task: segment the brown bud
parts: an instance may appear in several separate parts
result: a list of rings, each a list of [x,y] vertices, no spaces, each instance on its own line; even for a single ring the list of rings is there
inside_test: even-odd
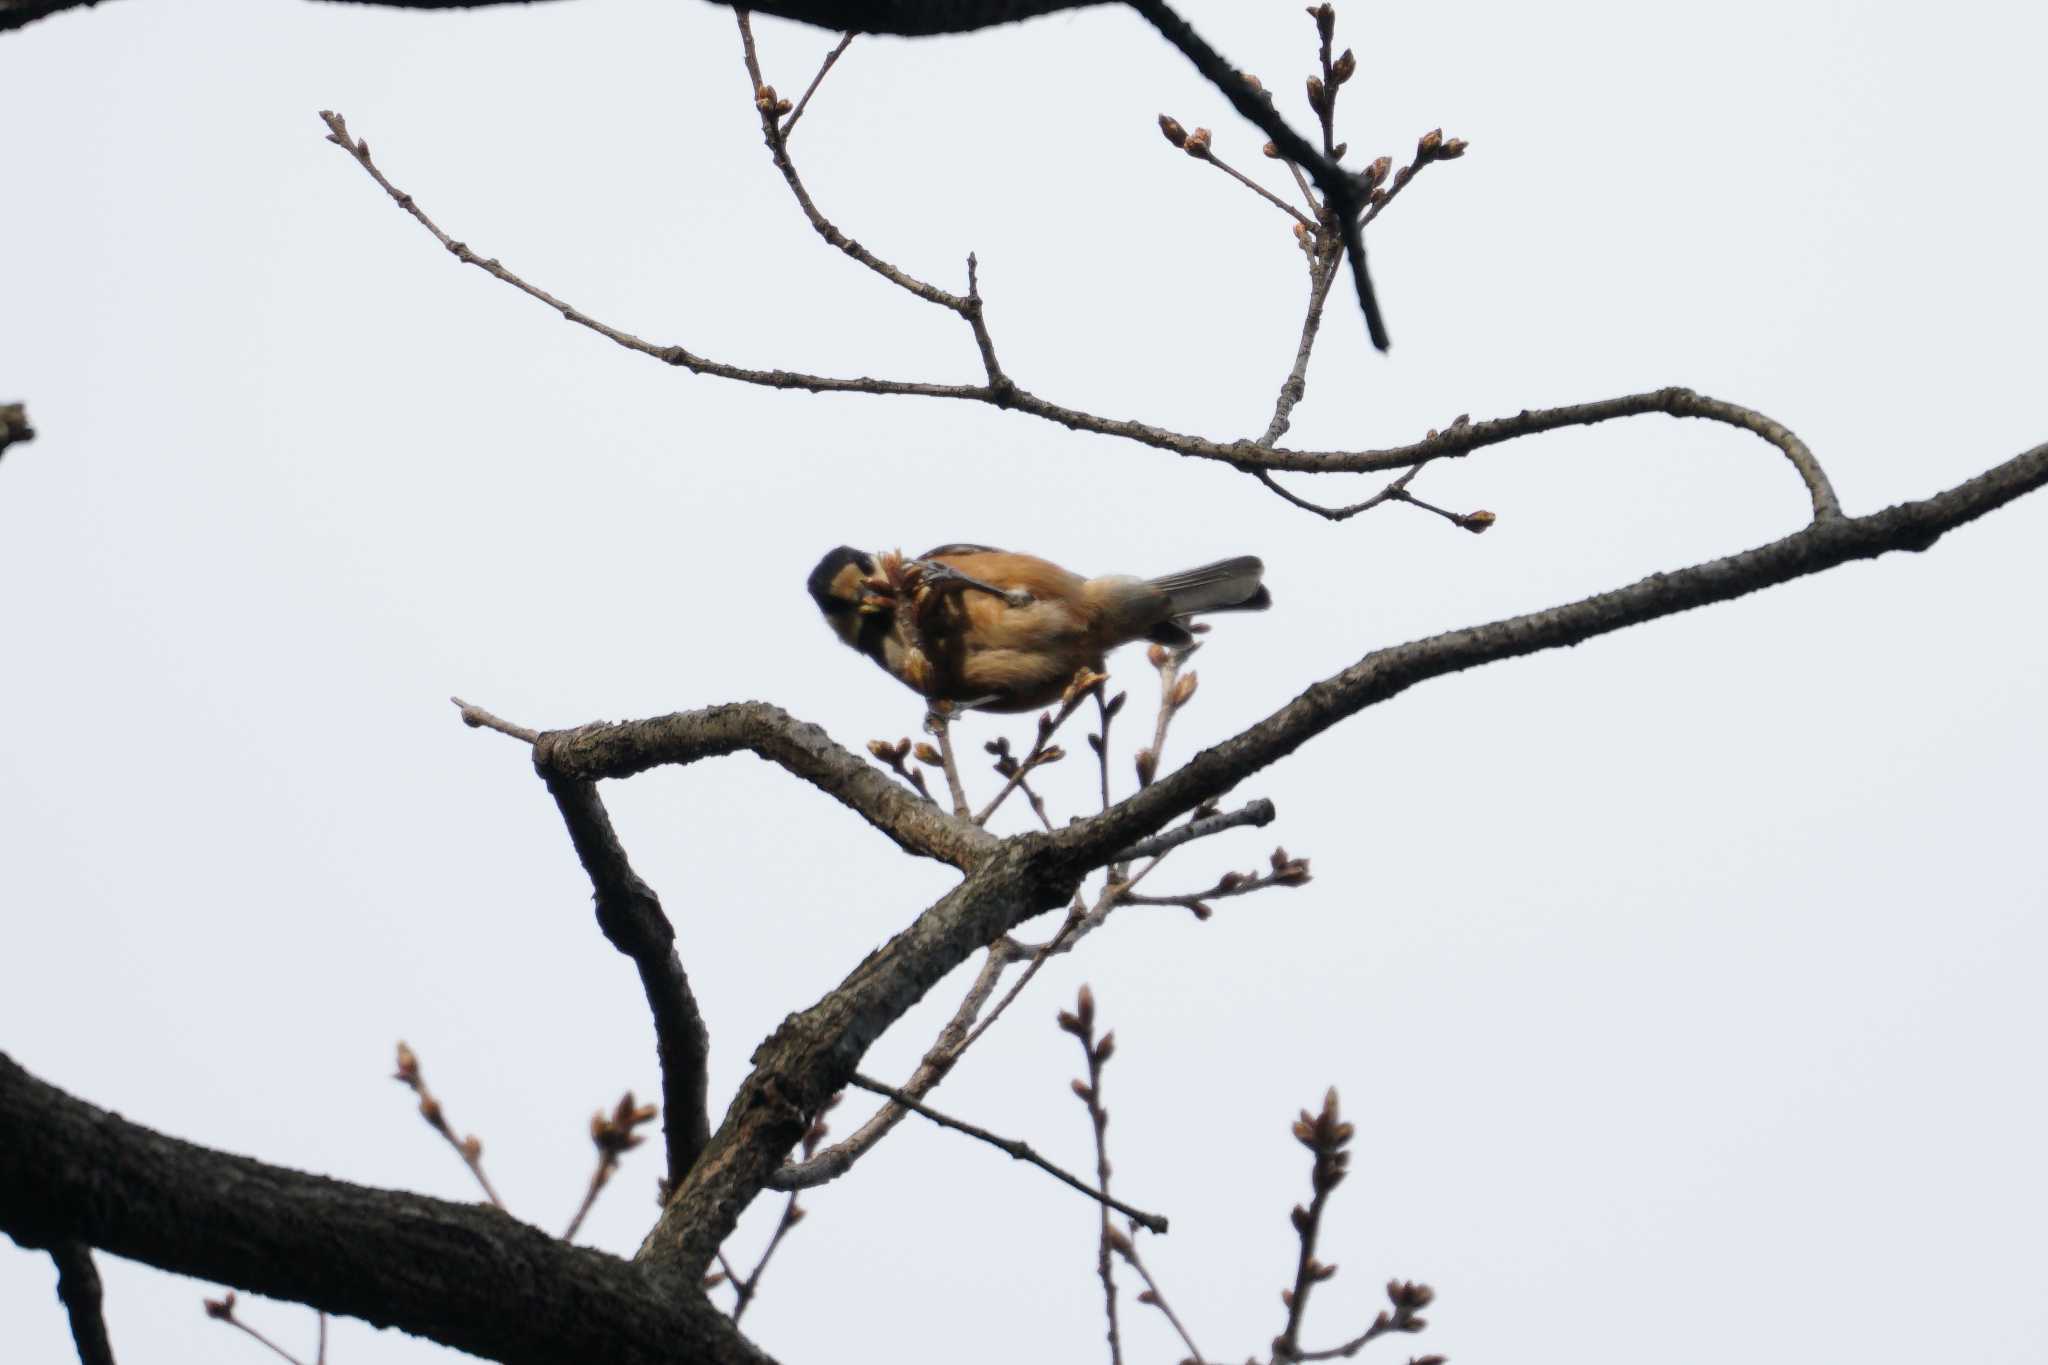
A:
[[[1104,1229],[1103,1239],[1114,1251],[1126,1256],[1132,1255],[1134,1250],[1128,1236],[1120,1230],[1114,1227]]]
[[[1183,148],[1188,138],[1186,130],[1178,121],[1169,115],[1163,113],[1158,116],[1158,123],[1165,138],[1176,148]]]
[[[1084,1030],[1092,1031],[1095,1011],[1095,1003],[1091,987],[1084,982],[1077,990],[1076,1003],[1076,1014]]]
[[[1199,126],[1187,139],[1183,149],[1191,156],[1201,159],[1209,156],[1212,139],[1212,135],[1209,129]]]
[[[801,1221],[807,1215],[807,1210],[793,1203],[785,1210],[784,1221],[787,1225],[792,1226]]]
[[[1310,1268],[1310,1272],[1315,1282],[1324,1282],[1335,1276],[1338,1270],[1337,1265],[1321,1263],[1312,1259]]]
[[[1306,12],[1314,19],[1320,38],[1325,42],[1329,41],[1334,31],[1335,11],[1332,5],[1327,2],[1308,8]]]
[[[1367,169],[1364,178],[1365,186],[1376,187],[1390,174],[1392,166],[1391,157],[1381,156],[1373,161]]]
[[[1115,1048],[1114,1037],[1114,1030],[1105,1033],[1098,1042],[1093,1053],[1095,1063],[1099,1066],[1105,1063],[1113,1056]]]
[[[1346,48],[1333,64],[1331,74],[1335,83],[1340,85],[1349,81],[1356,72],[1357,64],[1353,51]]]
[[[1091,1102],[1094,1095],[1092,1088],[1084,1081],[1076,1079],[1070,1083],[1074,1094],[1085,1102]]]
[[[757,86],[755,104],[757,109],[765,113],[771,113],[776,111],[778,102],[777,96],[773,86],[764,84]]]
[[[913,752],[918,761],[932,767],[943,767],[943,757],[935,747],[925,742],[918,742],[915,746]]]
[[[1298,1204],[1291,1210],[1290,1220],[1297,1232],[1306,1232],[1310,1223],[1310,1217],[1308,1211]]]
[[[1262,154],[1268,159],[1279,159],[1281,154],[1275,142],[1269,140],[1262,146]]]
[[[1493,525],[1497,519],[1494,513],[1482,509],[1456,518],[1456,525],[1475,534],[1482,534]]]
[[[1278,885],[1293,887],[1304,885],[1312,880],[1307,859],[1294,859],[1274,871],[1273,882]]]
[[[1417,162],[1426,162],[1436,158],[1443,144],[1443,134],[1439,127],[1426,133],[1418,140],[1416,157]]]
[[[1150,1306],[1156,1306],[1161,1302],[1154,1291],[1147,1289],[1139,1292],[1136,1296],[1137,1302]]]
[[[1159,759],[1157,753],[1149,747],[1138,751],[1135,757],[1135,764],[1138,781],[1141,787],[1148,787],[1155,778]]]
[[[1326,109],[1327,92],[1323,81],[1319,77],[1311,76],[1306,81],[1307,100],[1312,110],[1320,114]]]
[[[1256,76],[1245,72],[1238,72],[1240,79],[1255,92],[1263,92],[1263,85]]]
[[[425,1095],[420,1099],[419,1112],[430,1125],[441,1129],[445,1124],[445,1120],[440,1102],[431,1095]]]
[[[1206,921],[1212,917],[1214,909],[1202,901],[1195,901],[1188,907],[1198,921]]]
[[[777,100],[774,109],[775,114],[779,116],[790,114],[793,107],[792,102],[785,98]]]
[[[1177,680],[1174,686],[1169,704],[1176,708],[1184,706],[1195,696],[1198,685],[1198,673],[1190,672]]]
[[[1280,1293],[1281,1300],[1284,1306],[1291,1310],[1294,1302],[1294,1295],[1292,1289],[1282,1289]]]
[[[1148,662],[1155,668],[1162,668],[1168,663],[1170,656],[1169,652],[1164,645],[1154,644],[1147,651]]]
[[[1034,766],[1042,766],[1058,762],[1065,757],[1065,751],[1062,746],[1053,745],[1046,748],[1035,762]]]
[[[1438,160],[1456,159],[1462,156],[1468,147],[1468,143],[1464,139],[1452,138],[1444,141],[1436,154]]]
[[[1061,1030],[1084,1037],[1085,1032],[1082,1028],[1079,1020],[1073,1013],[1066,1011],[1060,1011],[1057,1016],[1057,1025]]]
[[[1249,879],[1244,874],[1234,871],[1228,871],[1222,875],[1217,884],[1218,891],[1225,892],[1234,890]]]
[[[1273,871],[1277,872],[1290,861],[1284,847],[1276,847],[1270,857],[1270,865]]]
[[[889,760],[893,753],[893,748],[888,742],[878,739],[868,741],[867,747],[872,756],[885,762]]]
[[[482,1145],[479,1138],[474,1135],[469,1135],[463,1139],[460,1145],[460,1151],[466,1160],[473,1163],[481,1159]]]
[[[203,1299],[204,1310],[209,1318],[217,1320],[233,1320],[236,1296],[232,1291],[228,1291],[219,1300]]]
[[[397,1045],[396,1054],[396,1070],[394,1078],[409,1083],[417,1081],[420,1076],[418,1060],[416,1055],[402,1039]]]
[[[1120,692],[1108,701],[1105,710],[1107,716],[1113,718],[1123,707],[1127,700],[1127,693]]]

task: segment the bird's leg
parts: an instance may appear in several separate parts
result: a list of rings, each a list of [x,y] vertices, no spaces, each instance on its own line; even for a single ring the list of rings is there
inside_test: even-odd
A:
[[[1029,592],[1021,588],[1003,589],[967,575],[939,561],[911,561],[919,573],[917,586],[920,592],[960,592],[968,590],[977,590],[999,597],[1010,607],[1026,607],[1035,600]]]

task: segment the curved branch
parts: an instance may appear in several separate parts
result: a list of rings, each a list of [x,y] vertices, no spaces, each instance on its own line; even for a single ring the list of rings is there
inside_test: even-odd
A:
[[[708,1141],[708,1031],[675,946],[675,931],[652,888],[634,871],[593,782],[550,776],[545,779],[594,889],[597,921],[607,940],[635,963],[653,1020],[662,1082],[662,1109],[669,1186],[677,1185],[699,1157]]]
[[[1051,402],[1019,386],[996,369],[984,384],[945,384],[860,377],[832,377],[792,371],[751,369],[710,360],[680,346],[656,344],[596,319],[453,239],[421,210],[411,195],[396,188],[373,162],[366,144],[350,134],[342,115],[324,111],[330,141],[348,151],[390,196],[459,260],[485,271],[577,323],[626,348],[696,373],[777,389],[924,397],[972,401],[1020,411],[1075,430],[1124,439],[1186,457],[1220,461],[1251,472],[1353,473],[1395,470],[1436,459],[1458,458],[1483,448],[1545,432],[1652,413],[1717,422],[1751,432],[1783,452],[1805,483],[1816,518],[1840,515],[1837,497],[1811,451],[1783,425],[1753,410],[1677,387],[1546,409],[1526,409],[1510,417],[1455,425],[1416,443],[1370,450],[1296,450],[1243,439],[1219,442],[1131,420],[1108,418]],[[991,364],[978,294],[971,293],[961,303]],[[932,288],[904,277],[906,289]],[[941,306],[954,307],[954,296],[945,295]]]
[[[820,726],[799,721],[777,706],[744,701],[632,722],[598,724],[540,734],[534,746],[534,764],[546,778],[590,781],[629,776],[660,765],[686,765],[703,759],[745,751],[777,764],[854,811],[908,852],[967,868],[986,858],[998,843],[994,836],[952,817],[891,780],[887,775],[833,741]]]
[[[493,1360],[538,1365],[581,1359],[673,1365],[678,1361],[765,1365],[768,1361],[698,1291],[653,1279],[644,1270],[601,1252],[570,1246],[497,1210],[333,1181],[185,1143],[124,1120],[40,1081],[0,1053],[0,1230],[37,1246],[75,1240],[152,1266],[401,1329]]]

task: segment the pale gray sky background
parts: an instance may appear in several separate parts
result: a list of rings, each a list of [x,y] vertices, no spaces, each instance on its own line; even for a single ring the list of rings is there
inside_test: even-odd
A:
[[[1015,544],[1090,571],[1156,572],[1239,551],[1266,557],[1275,610],[1219,624],[1168,760],[1237,730],[1367,649],[1568,599],[1788,533],[1806,514],[1798,480],[1761,442],[1656,417],[1517,444],[1423,474],[1419,494],[1502,518],[1480,539],[1398,506],[1337,527],[1284,507],[1243,476],[975,406],[743,390],[633,357],[447,257],[323,137],[316,110],[341,109],[387,170],[455,235],[616,325],[732,361],[951,380],[976,375],[965,328],[870,277],[811,236],[762,150],[727,10],[606,0],[439,16],[337,6],[125,0],[0,37],[7,277],[0,399],[26,399],[42,436],[1,463],[0,1043],[34,1072],[176,1136],[348,1179],[471,1199],[469,1179],[386,1075],[404,1036],[518,1214],[559,1228],[586,1178],[588,1112],[657,1078],[635,977],[590,923],[587,883],[519,746],[457,723],[450,692],[543,727],[762,696],[859,743],[912,730],[917,706],[815,622],[802,578],[830,545]],[[940,1105],[1082,1164],[1089,1142],[1054,1013],[1085,978],[1121,1045],[1107,1084],[1121,1193],[1174,1219],[1147,1257],[1211,1356],[1261,1352],[1279,1326],[1306,1166],[1287,1121],[1334,1081],[1362,1132],[1328,1227],[1310,1345],[1356,1333],[1395,1273],[1438,1287],[1432,1331],[1366,1358],[1444,1350],[1458,1361],[2040,1361],[2047,1352],[2042,858],[2044,500],[2033,497],[1939,544],[1553,654],[1430,684],[1368,713],[1240,789],[1278,802],[1280,823],[1184,854],[1176,890],[1285,846],[1315,859],[1314,885],[1222,906],[1213,922],[1135,909],[1053,968],[938,1093]],[[1449,421],[1678,383],[1771,412],[1813,443],[1853,512],[1932,493],[2044,438],[2040,6],[1466,4],[1345,6],[1364,70],[1344,96],[1353,155],[1404,154],[1433,125],[1472,141],[1466,160],[1430,169],[1370,237],[1396,350],[1371,356],[1350,305],[1337,306],[1292,438],[1307,446],[1392,444]],[[857,41],[794,139],[812,189],[841,226],[905,267],[956,288],[972,248],[1011,373],[1055,400],[1228,438],[1260,431],[1293,346],[1304,286],[1284,218],[1160,141],[1162,108],[1277,185],[1252,133],[1136,18],[1110,7],[953,41]],[[1101,1351],[1091,1205],[983,1147],[907,1125],[850,1178],[814,1193],[746,1324],[783,1360],[1091,1360]],[[713,1032],[716,1103],[781,1016],[810,1002],[949,883],[780,771],[738,758],[606,789],[634,859],[666,899]],[[198,1309],[205,1286],[103,1258],[116,1348],[137,1363],[257,1360]],[[1299,4],[1205,0],[1189,16],[1298,115],[1313,33]],[[1,1357],[56,1362],[71,1352],[45,1257],[0,1253]],[[656,1155],[640,1151],[598,1208],[588,1240],[628,1253],[651,1217]],[[831,36],[763,20],[770,80],[800,90]],[[340,1322],[335,1365],[429,1360],[440,1348]],[[950,981],[866,1065],[898,1077],[959,993]],[[1162,1321],[1125,1301],[1132,1360],[1180,1359]],[[311,1312],[250,1302],[265,1331],[310,1343]],[[1078,761],[1048,786],[1071,812],[1093,778]],[[1116,672],[1149,716],[1151,675],[1134,654]],[[774,1214],[763,1200],[735,1239],[747,1264]]]

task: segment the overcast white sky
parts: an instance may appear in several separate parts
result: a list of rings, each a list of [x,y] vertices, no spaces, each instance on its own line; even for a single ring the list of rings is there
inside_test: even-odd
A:
[[[976,375],[966,329],[865,274],[811,237],[762,150],[727,10],[606,0],[440,16],[328,5],[125,0],[0,37],[5,293],[0,399],[26,399],[42,436],[0,462],[1,1046],[51,1082],[172,1134],[351,1180],[474,1197],[387,1071],[404,1036],[518,1214],[559,1228],[586,1178],[586,1114],[657,1075],[636,980],[591,924],[587,883],[519,746],[457,724],[450,692],[541,727],[767,697],[856,745],[913,730],[917,705],[817,624],[801,584],[824,548],[987,540],[1099,572],[1159,572],[1235,552],[1265,556],[1275,609],[1218,625],[1168,761],[1235,731],[1370,648],[1558,602],[1782,535],[1804,519],[1799,482],[1761,442],[1661,417],[1542,438],[1424,473],[1418,494],[1501,517],[1481,539],[1399,506],[1335,527],[1285,507],[1242,476],[979,407],[743,390],[633,357],[447,257],[331,145],[315,111],[334,107],[450,232],[612,323],[734,362],[951,380]],[[1939,544],[1561,652],[1427,685],[1355,720],[1240,790],[1277,801],[1280,823],[1181,854],[1158,879],[1190,890],[1282,843],[1315,861],[1312,887],[1224,905],[1211,923],[1136,908],[1053,968],[938,1093],[939,1105],[1083,1164],[1089,1138],[1053,1013],[1087,979],[1121,1045],[1107,1084],[1120,1192],[1174,1220],[1147,1257],[1210,1356],[1239,1360],[1277,1332],[1306,1164],[1286,1125],[1333,1082],[1360,1125],[1355,1176],[1334,1202],[1308,1345],[1355,1334],[1395,1273],[1437,1286],[1433,1329],[1365,1358],[1443,1351],[1460,1361],[2040,1361],[2046,1354],[2043,1032],[2043,528],[2037,496]],[[1344,97],[1353,157],[1403,153],[1433,125],[1472,141],[1466,160],[1428,170],[1370,237],[1396,350],[1371,356],[1349,305],[1336,306],[1292,440],[1348,448],[1405,441],[1445,422],[1677,383],[1769,411],[1812,442],[1853,512],[1933,493],[2046,436],[2040,6],[1734,3],[1713,10],[1458,0],[1343,9],[1364,69]],[[1303,273],[1282,216],[1160,141],[1156,113],[1215,128],[1217,150],[1277,184],[1253,134],[1134,16],[1109,7],[954,41],[857,41],[803,121],[795,148],[826,211],[892,261],[955,288],[972,248],[1011,373],[1050,398],[1225,438],[1261,430],[1298,328]],[[1090,1360],[1101,1350],[1091,1205],[986,1149],[907,1125],[850,1178],[815,1193],[746,1323],[783,1360]],[[713,1032],[717,1104],[758,1042],[950,884],[778,770],[740,758],[606,787],[638,867],[665,896]],[[103,1258],[116,1349],[150,1365],[258,1358],[199,1313],[205,1286]],[[1190,2],[1189,16],[1298,115],[1313,33],[1298,3]],[[0,1251],[6,1360],[58,1361],[71,1351],[46,1258]],[[653,1215],[650,1149],[599,1205],[588,1239],[625,1254]],[[763,20],[770,80],[800,90],[831,36]],[[440,1348],[340,1322],[335,1365],[427,1360]],[[951,981],[868,1060],[899,1077],[959,992]],[[1132,1361],[1180,1359],[1162,1321],[1125,1300]],[[265,1331],[310,1343],[309,1311],[253,1303]],[[1113,671],[1149,717],[1151,674],[1134,654]],[[1093,777],[1076,761],[1051,792],[1073,812]],[[764,1200],[735,1239],[748,1264],[775,1210]]]

